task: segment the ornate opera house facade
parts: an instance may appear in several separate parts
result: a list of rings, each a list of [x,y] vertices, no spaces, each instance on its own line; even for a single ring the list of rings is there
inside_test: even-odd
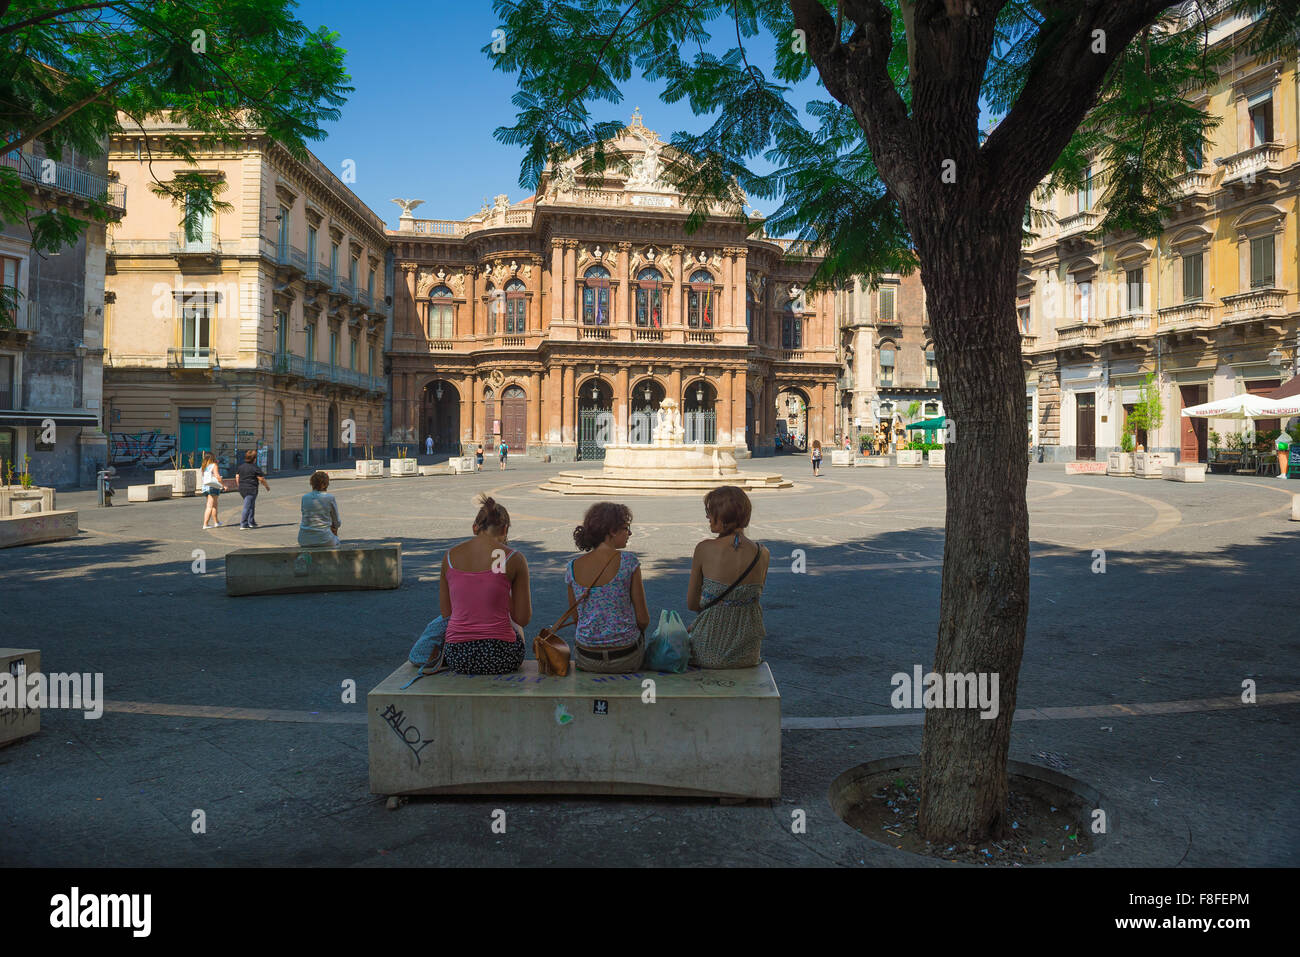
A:
[[[577,159],[543,173],[537,194],[511,205],[504,195],[465,221],[415,219],[406,200],[398,231],[388,231],[396,264],[391,365],[391,442],[420,443],[432,436],[438,450],[458,452],[505,441],[512,450],[566,460],[602,458],[604,442],[652,441],[649,430],[635,426],[667,396],[676,400],[688,429],[687,440],[771,455],[778,427],[831,443],[836,425],[836,334],[831,296],[804,290],[818,263],[805,248],[786,241],[749,237],[746,219],[717,207],[698,230],[688,235],[682,196],[663,179],[664,143],[635,116],[613,144],[631,159],[620,172],[606,171],[597,182],[576,176]]]

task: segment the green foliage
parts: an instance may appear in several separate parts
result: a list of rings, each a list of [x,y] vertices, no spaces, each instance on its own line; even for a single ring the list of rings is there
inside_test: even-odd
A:
[[[1222,448],[1223,440],[1221,434],[1215,430],[1210,429],[1208,433],[1208,442],[1210,450],[1216,451]]]
[[[930,442],[920,439],[913,439],[907,443],[906,448],[909,450],[916,450],[928,452],[935,450],[941,450],[945,447],[942,443]]]
[[[23,467],[20,476],[20,482],[23,489],[27,490],[32,487],[33,481],[30,471],[30,455],[25,454],[23,458]]]
[[[921,401],[914,400],[908,404],[905,415],[908,421],[915,421],[921,410],[922,406]]]
[[[1124,453],[1132,453],[1135,446],[1134,435],[1126,431],[1122,436],[1120,450]]]
[[[69,152],[89,157],[102,153],[105,138],[123,124],[128,128],[150,117],[167,116],[203,134],[198,141],[165,134],[149,137],[147,148],[173,154],[190,163],[200,147],[237,142],[246,130],[259,130],[301,156],[308,141],[324,138],[323,124],[336,119],[350,87],[337,34],[322,27],[309,28],[295,17],[293,0],[115,0],[58,6],[43,0],[14,0],[0,5],[0,98],[4,115],[0,125],[0,156],[26,149],[20,162],[27,162],[36,143],[50,159],[60,160]],[[0,228],[25,221],[37,252],[50,252],[77,242],[87,224],[59,208],[34,208],[16,169],[0,168]],[[194,217],[214,208],[212,180],[183,173],[161,188],[180,204],[190,195]],[[101,199],[84,214],[91,220],[108,221],[112,212]],[[0,325],[13,315],[13,303],[0,303]]]
[[[1134,431],[1147,431],[1148,443],[1155,444],[1157,431],[1164,421],[1164,410],[1159,387],[1154,373],[1148,373],[1139,393],[1139,398],[1128,418],[1128,428]]]

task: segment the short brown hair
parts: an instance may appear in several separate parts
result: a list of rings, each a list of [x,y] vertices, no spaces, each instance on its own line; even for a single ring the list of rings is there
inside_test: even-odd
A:
[[[494,529],[505,530],[509,528],[510,522],[508,511],[492,497],[481,493],[474,498],[473,503],[479,505],[479,510],[474,520],[473,530],[476,535],[480,529],[490,530]]]
[[[311,475],[310,480],[311,488],[316,491],[323,491],[327,489],[330,481],[328,474],[326,472],[318,470]]]
[[[706,514],[711,518],[716,518],[723,527],[723,534],[745,529],[749,526],[752,510],[752,503],[744,490],[736,486],[727,485],[718,487],[710,491],[704,498]]]
[[[253,450],[247,450],[244,455],[244,459],[246,463],[253,463],[256,458],[256,452]]]
[[[632,513],[628,507],[619,503],[601,502],[592,505],[585,513],[583,523],[574,529],[573,537],[576,546],[583,551],[589,551],[601,544],[611,535],[630,525],[632,520]]]

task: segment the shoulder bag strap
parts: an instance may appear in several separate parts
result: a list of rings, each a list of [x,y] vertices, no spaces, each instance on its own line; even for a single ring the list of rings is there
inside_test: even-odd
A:
[[[577,609],[587,598],[592,590],[596,585],[587,586],[584,594],[573,603],[561,618],[556,621],[551,630],[556,631],[567,626],[569,617],[573,617],[572,623],[576,624],[578,616]],[[619,551],[615,553],[596,576],[595,581],[598,581],[615,558],[619,556]],[[579,584],[574,574],[574,585]]]
[[[755,557],[737,579],[731,585],[715,598],[700,607],[700,613],[712,607],[722,600],[746,578],[756,565],[761,557],[762,547],[759,543],[755,543],[757,547],[757,551]]]

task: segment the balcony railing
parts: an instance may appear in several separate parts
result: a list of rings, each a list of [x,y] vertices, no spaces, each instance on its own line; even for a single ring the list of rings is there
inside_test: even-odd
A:
[[[717,341],[715,333],[703,331],[692,331],[688,330],[686,334],[686,341],[689,343],[713,343]]]
[[[85,199],[103,203],[120,214],[125,212],[126,187],[103,176],[84,170],[78,169],[69,164],[44,157],[38,157],[16,151],[0,158],[0,166],[16,169],[21,180],[40,187],[49,188]]]
[[[359,304],[368,310],[373,306],[373,296],[369,291],[363,290],[358,290],[355,297]]]
[[[277,264],[296,271],[301,274],[305,274],[307,270],[307,258],[305,252],[288,244],[279,244],[276,250],[276,260]]]
[[[307,282],[328,285],[331,278],[327,265],[317,262],[308,262],[305,277]]]
[[[216,356],[215,350],[207,347],[186,346],[188,347],[172,347],[168,349],[168,366],[174,368],[199,369],[210,368]]]
[[[1226,311],[1223,323],[1239,322],[1265,318],[1285,316],[1285,304],[1286,290],[1278,288],[1266,288],[1221,298]]]
[[[1184,303],[1159,309],[1157,313],[1157,328],[1161,330],[1172,330],[1180,328],[1190,328],[1207,327],[1214,324],[1214,307],[1208,303],[1198,301]]]
[[[783,361],[789,361],[800,360],[804,358],[804,350],[786,349],[781,350],[781,357]]]
[[[453,340],[439,339],[429,341],[429,351],[445,351],[449,352],[453,350]]]
[[[220,239],[209,231],[195,237],[183,231],[170,233],[169,238],[172,254],[189,255],[214,255],[222,253]]]
[[[1152,327],[1152,316],[1148,314],[1133,314],[1125,316],[1103,319],[1103,339],[1109,341],[1150,334]]]
[[[1057,340],[1059,345],[1067,347],[1074,347],[1096,343],[1100,340],[1101,324],[1094,322],[1083,322],[1057,327]]]
[[[522,335],[508,335],[503,337],[501,343],[503,347],[511,347],[520,348],[525,346],[526,342],[526,337]]]
[[[276,353],[273,359],[273,373],[279,375],[290,375],[302,377],[306,377],[308,364],[305,358],[288,353]]]
[[[639,341],[662,342],[664,338],[663,330],[660,328],[636,328],[634,331],[634,341]]]
[[[1256,146],[1224,158],[1221,162],[1225,169],[1224,184],[1238,182],[1251,183],[1259,173],[1280,171],[1283,148],[1282,144],[1270,142]]]
[[[580,338],[584,340],[607,340],[611,339],[611,330],[607,327],[584,327],[580,328]]]

